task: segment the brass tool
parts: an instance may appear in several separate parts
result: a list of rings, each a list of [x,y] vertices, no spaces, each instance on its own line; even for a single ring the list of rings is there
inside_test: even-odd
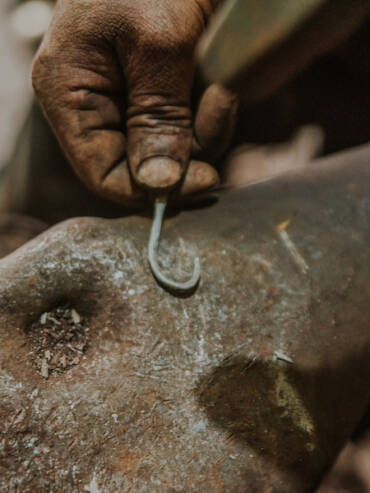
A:
[[[245,104],[253,104],[266,98],[320,56],[329,51],[353,33],[370,15],[370,2],[363,0],[225,0],[212,19],[198,46],[198,61],[203,75],[207,82],[215,82],[237,92]]]
[[[270,50],[274,48],[285,39],[323,4],[325,0],[257,0],[227,0],[216,13],[200,43],[198,52],[200,57],[201,66],[206,79],[226,85],[234,80],[257,61],[261,61]]]

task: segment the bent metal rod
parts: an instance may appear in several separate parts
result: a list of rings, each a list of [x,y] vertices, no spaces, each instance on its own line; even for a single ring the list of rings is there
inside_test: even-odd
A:
[[[200,262],[198,256],[194,260],[194,264],[193,273],[190,279],[184,282],[178,282],[170,279],[163,274],[157,260],[157,253],[164,215],[166,209],[167,201],[167,197],[160,197],[155,200],[154,205],[154,213],[148,248],[148,259],[153,275],[160,285],[161,285],[166,289],[173,292],[185,294],[192,291],[197,285],[200,279]]]

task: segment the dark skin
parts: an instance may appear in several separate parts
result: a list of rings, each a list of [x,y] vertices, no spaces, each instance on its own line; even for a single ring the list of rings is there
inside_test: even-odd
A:
[[[194,109],[192,101],[195,69],[194,52],[198,41],[218,3],[210,0],[58,0],[53,20],[35,59],[33,71],[33,84],[43,110],[75,172],[87,186],[101,196],[128,207],[139,208],[147,206],[156,194],[170,193],[173,200],[180,200],[213,187],[218,181],[217,171],[210,165],[225,152],[231,141],[237,107],[236,98],[229,92],[217,86],[211,86],[203,92]]]

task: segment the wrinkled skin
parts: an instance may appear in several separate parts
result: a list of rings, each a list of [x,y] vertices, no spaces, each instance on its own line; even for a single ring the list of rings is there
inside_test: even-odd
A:
[[[230,143],[237,106],[237,101],[233,95],[217,86],[209,86],[198,99],[193,93],[195,67],[194,52],[198,40],[218,2],[210,0],[139,0],[59,0],[56,5],[55,15],[36,57],[33,70],[33,84],[43,110],[74,170],[86,185],[100,195],[129,207],[142,207],[156,193],[172,192],[178,199],[210,188],[218,182],[218,174],[210,164],[224,153]]]

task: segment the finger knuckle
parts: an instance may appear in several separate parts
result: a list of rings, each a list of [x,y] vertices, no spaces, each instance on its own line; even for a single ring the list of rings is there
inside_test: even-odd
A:
[[[35,59],[33,63],[31,76],[33,88],[36,93],[38,93],[41,88],[41,75],[40,77],[41,72],[40,61],[38,57]]]
[[[33,62],[31,76],[32,84],[35,92],[38,96],[42,92],[47,82],[48,76],[50,73],[50,61],[51,63],[50,57],[39,53],[35,58]]]
[[[135,101],[136,104],[130,106],[127,111],[127,123],[128,127],[147,127],[155,130],[162,131],[166,128],[173,129],[174,133],[179,128],[186,130],[191,129],[191,109],[186,105],[174,105],[167,101],[161,101],[161,98],[156,96],[146,96]]]

